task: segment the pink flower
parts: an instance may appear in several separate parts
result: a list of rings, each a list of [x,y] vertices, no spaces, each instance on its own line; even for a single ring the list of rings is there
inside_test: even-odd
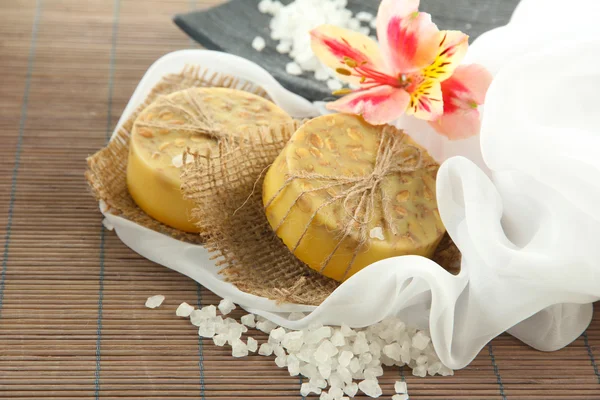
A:
[[[345,113],[362,114],[365,120],[376,125],[388,123],[398,118],[405,113],[430,122],[437,131],[451,139],[463,138],[479,133],[479,115],[476,105],[482,104],[492,76],[481,66],[458,67],[468,49],[468,36],[459,31],[439,31],[429,14],[418,12],[419,0],[383,0],[378,11],[377,22],[377,34],[380,45],[365,35],[329,25],[322,25],[311,32],[313,52],[328,66],[335,69],[340,79],[359,86],[355,91],[347,89],[335,93],[348,95],[327,105],[330,109]]]

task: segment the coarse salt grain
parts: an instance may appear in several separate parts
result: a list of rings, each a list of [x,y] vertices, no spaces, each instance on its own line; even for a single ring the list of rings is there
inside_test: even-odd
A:
[[[409,400],[409,398],[408,394],[396,394],[392,396],[392,400]]]
[[[394,387],[395,392],[401,394],[407,393],[407,386],[406,382],[398,381],[396,381]]]
[[[247,347],[249,352],[256,352],[258,348],[258,344],[257,340],[251,337],[248,337],[247,342]]]
[[[256,51],[260,52],[265,48],[266,44],[265,39],[259,36],[258,36],[254,38],[251,45]]]
[[[369,22],[373,20],[374,19],[374,15],[368,12],[363,11],[356,13],[356,18],[358,21],[365,22]]]
[[[358,386],[361,391],[370,397],[376,398],[381,396],[382,394],[382,390],[377,381],[376,380],[372,380],[368,379],[370,380],[364,380],[359,383]]]
[[[145,307],[153,309],[159,307],[163,302],[165,300],[165,296],[161,295],[155,295],[150,297],[146,300]]]
[[[266,356],[270,356],[272,353],[273,355],[273,347],[272,345],[267,343],[262,343],[258,351],[258,354],[261,355]]]
[[[291,75],[298,76],[296,75],[301,75],[303,72],[302,68],[295,62],[290,62],[286,64],[286,72]]]
[[[176,311],[176,316],[183,317],[189,317],[192,312],[194,311],[194,307],[185,302],[182,302],[178,307]]]
[[[256,326],[255,318],[254,314],[248,314],[241,317],[241,323],[248,327],[253,328]]]
[[[235,304],[230,300],[228,299],[222,299],[219,304],[218,307],[219,311],[223,314],[221,315],[226,315],[228,314],[236,308]]]
[[[342,89],[343,86],[339,80],[334,79],[330,79],[327,81],[327,85],[330,90],[334,91]]]

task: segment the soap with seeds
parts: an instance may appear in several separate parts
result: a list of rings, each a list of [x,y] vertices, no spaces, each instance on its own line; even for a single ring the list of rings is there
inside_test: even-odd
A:
[[[132,128],[127,171],[127,183],[129,192],[137,205],[151,217],[171,227],[188,232],[199,232],[191,217],[192,203],[182,197],[180,176],[183,163],[183,154],[186,148],[204,154],[218,151],[219,132],[231,135],[240,134],[256,127],[289,122],[292,118],[273,103],[259,96],[243,91],[226,88],[212,88],[191,88],[160,97],[143,110],[137,118]]]
[[[343,281],[369,264],[389,257],[413,254],[431,257],[445,232],[437,207],[435,179],[439,166],[425,150],[400,130],[390,126],[371,126],[360,117],[342,114],[333,114],[312,119],[299,128],[267,172],[263,185],[263,202],[269,224],[290,250],[308,266],[333,279]]]

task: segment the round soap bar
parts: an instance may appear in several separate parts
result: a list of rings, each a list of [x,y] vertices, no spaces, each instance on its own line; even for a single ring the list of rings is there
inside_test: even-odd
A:
[[[190,216],[193,203],[182,198],[180,177],[182,164],[182,154],[186,148],[202,153],[218,151],[218,136],[209,132],[241,133],[255,127],[291,121],[291,117],[271,102],[261,97],[247,92],[224,88],[192,88],[173,93],[158,99],[141,112],[135,122],[132,129],[127,172],[127,181],[129,192],[136,204],[150,216],[163,223],[179,230],[190,232],[199,232]]]
[[[418,145],[407,135],[392,127],[371,126],[358,116],[335,114],[316,118],[306,123],[298,129],[266,174],[263,187],[263,201],[268,221],[277,234],[296,256],[310,267],[335,280],[343,281],[369,264],[389,257],[412,254],[431,257],[445,232],[437,207],[435,179],[439,166],[423,148]]]

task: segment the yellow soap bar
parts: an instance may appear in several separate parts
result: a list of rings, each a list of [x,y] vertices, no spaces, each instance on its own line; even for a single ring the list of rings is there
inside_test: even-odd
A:
[[[374,126],[368,124],[360,117],[342,114],[320,116],[301,126],[267,172],[263,187],[263,201],[268,221],[277,234],[299,259],[310,267],[335,280],[343,281],[369,264],[389,257],[412,254],[431,257],[445,232],[437,207],[435,179],[439,166],[423,148],[418,145],[407,135],[392,127]]]
[[[194,88],[184,90],[159,98],[142,111],[136,120],[132,129],[127,172],[127,181],[129,192],[136,204],[150,216],[163,223],[179,230],[190,232],[199,232],[190,216],[193,204],[182,197],[180,175],[183,162],[182,155],[186,148],[203,153],[210,151],[215,155],[218,148],[218,137],[210,132],[226,132],[233,135],[245,132],[254,127],[290,122],[291,118],[285,112],[269,101],[259,96],[247,92],[224,88]]]

